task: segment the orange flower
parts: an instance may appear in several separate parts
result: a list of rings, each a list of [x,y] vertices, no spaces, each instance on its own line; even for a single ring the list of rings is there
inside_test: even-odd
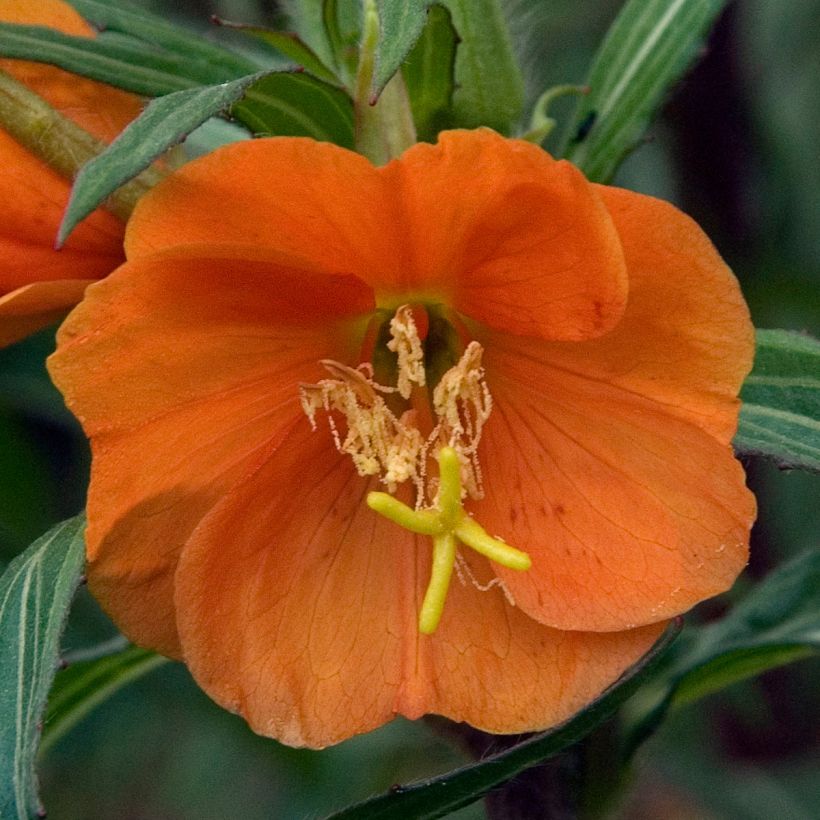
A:
[[[224,707],[242,713],[255,730],[290,744],[320,747],[376,727],[399,713],[414,718],[432,711],[495,733],[547,728],[581,708],[647,650],[672,616],[729,587],[745,563],[754,503],[730,447],[739,409],[736,394],[753,357],[753,331],[735,279],[697,226],[672,206],[649,197],[588,183],[578,170],[531,145],[481,130],[444,133],[437,145],[417,145],[383,168],[330,144],[284,138],[235,143],[184,167],[147,194],[128,225],[125,266],[94,287],[62,327],[50,370],[94,447],[87,536],[91,588],[129,638],[185,661],[203,688]],[[431,570],[431,538],[395,523],[403,515],[440,519],[451,508],[456,524],[435,536],[438,564]],[[443,473],[453,467],[469,493],[465,500],[444,476],[438,500],[434,454],[440,450]],[[373,512],[399,503],[373,489],[442,511]],[[501,564],[485,559],[471,541],[499,550]],[[430,620],[418,619],[426,595],[432,599]],[[461,578],[446,584],[454,561]]]
[[[87,284],[106,275],[123,261],[121,221],[100,209],[81,224],[60,252],[54,250],[55,238],[70,191],[70,184],[6,133],[0,130],[0,197],[3,202],[3,217],[0,229],[0,345],[8,344],[57,320],[80,299]],[[16,60],[0,60],[0,69],[12,75],[98,139],[109,141],[141,110],[137,97],[46,65]],[[55,0],[0,0],[0,21],[47,26],[69,34],[90,36],[94,33],[68,4]]]

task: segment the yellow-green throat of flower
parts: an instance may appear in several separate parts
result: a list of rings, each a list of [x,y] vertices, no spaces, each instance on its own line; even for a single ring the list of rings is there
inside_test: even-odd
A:
[[[461,543],[506,568],[524,571],[531,567],[529,555],[488,534],[464,509],[464,500],[483,498],[482,475],[477,454],[482,432],[492,410],[492,400],[484,378],[481,344],[472,340],[448,368],[441,363],[454,360],[453,346],[446,343],[448,324],[433,314],[444,334],[434,334],[432,324],[428,328],[426,349],[419,335],[411,306],[400,306],[381,329],[374,348],[373,361],[395,381],[395,386],[381,384],[374,379],[374,365],[367,363],[353,369],[330,359],[321,361],[331,378],[300,386],[301,404],[314,430],[317,410],[325,410],[337,450],[350,456],[360,476],[379,475],[389,492],[369,492],[366,502],[371,509],[411,532],[429,536],[433,539],[431,575],[419,615],[419,631],[431,635],[438,627]],[[410,480],[415,488],[415,510],[393,496],[398,485]],[[341,435],[333,413],[343,415],[348,431]],[[428,461],[436,458],[439,476],[428,476]]]

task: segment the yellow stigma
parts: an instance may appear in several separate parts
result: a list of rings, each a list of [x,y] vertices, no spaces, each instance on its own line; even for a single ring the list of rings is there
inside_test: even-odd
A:
[[[419,631],[425,634],[433,634],[441,618],[457,554],[457,541],[462,543],[497,563],[511,569],[522,571],[531,568],[531,559],[527,554],[489,535],[462,507],[461,461],[454,447],[445,446],[438,452],[439,486],[437,508],[414,510],[387,493],[375,492],[368,493],[367,502],[370,508],[407,530],[432,537],[433,547],[431,575],[419,616]]]

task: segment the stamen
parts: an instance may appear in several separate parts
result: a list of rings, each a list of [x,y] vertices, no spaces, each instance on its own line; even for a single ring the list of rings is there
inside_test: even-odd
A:
[[[433,394],[433,407],[440,420],[434,433],[440,440],[456,450],[459,454],[465,481],[461,493],[474,498],[483,498],[482,479],[477,453],[484,425],[492,412],[492,399],[484,379],[484,370],[481,364],[483,349],[479,343],[473,341],[467,346],[458,363],[443,375]]]
[[[419,466],[427,445],[419,430],[414,426],[412,412],[403,414],[400,420],[389,409],[382,396],[394,389],[374,383],[368,366],[354,369],[332,360],[324,360],[320,362],[334,378],[325,379],[314,385],[306,384],[300,385],[300,398],[303,410],[315,430],[315,413],[321,408],[327,412],[328,422],[335,445],[339,451],[350,455],[360,476],[381,475],[389,490],[395,492],[397,485],[409,479],[415,482],[418,493],[423,490],[419,473]],[[342,441],[331,411],[337,411],[343,415],[347,424],[347,434]]]
[[[424,366],[424,353],[414,319],[411,307],[406,304],[397,309],[389,324],[392,338],[387,344],[387,348],[398,355],[398,377],[397,388],[400,395],[405,399],[409,399],[414,383],[423,387],[427,381]]]
[[[500,577],[496,576],[492,578],[485,584],[480,583],[473,573],[466,559],[460,555],[456,555],[455,569],[458,579],[462,586],[466,586],[468,580],[479,592],[487,592],[497,586],[501,590],[510,606],[515,607],[516,603],[514,597]]]
[[[372,492],[368,494],[367,503],[374,510],[400,526],[413,532],[431,536],[433,540],[433,555],[431,576],[419,616],[419,631],[430,635],[437,627],[441,617],[456,557],[456,539],[502,566],[521,571],[529,569],[532,561],[527,554],[491,536],[463,510],[461,487],[460,456],[453,447],[442,447],[438,456],[440,479],[438,505],[435,509],[414,510],[386,493]]]

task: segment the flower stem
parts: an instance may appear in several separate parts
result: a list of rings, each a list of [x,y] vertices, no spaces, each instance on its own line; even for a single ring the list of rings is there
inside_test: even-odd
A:
[[[96,138],[51,106],[48,102],[4,71],[0,70],[0,126],[29,151],[66,179],[72,180],[84,164],[107,149],[106,143]],[[160,175],[150,169],[113,193],[103,206],[124,221],[129,217],[139,198],[160,179]]]

